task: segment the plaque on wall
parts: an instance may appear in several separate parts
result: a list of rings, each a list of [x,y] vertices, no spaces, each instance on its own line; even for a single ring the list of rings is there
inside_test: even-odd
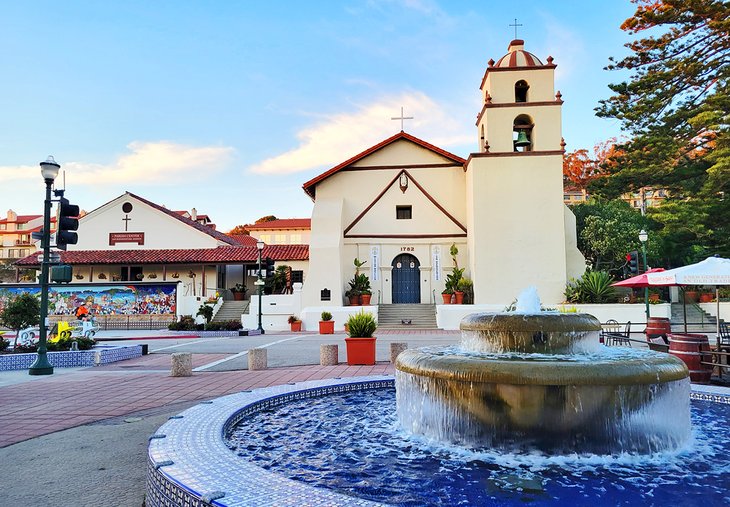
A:
[[[139,245],[144,245],[145,237],[145,232],[121,232],[119,233],[109,233],[109,245],[113,246],[119,243],[135,243]]]

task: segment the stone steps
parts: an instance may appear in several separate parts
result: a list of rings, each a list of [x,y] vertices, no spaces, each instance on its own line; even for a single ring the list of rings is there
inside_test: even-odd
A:
[[[225,301],[211,322],[220,322],[232,320],[240,321],[242,315],[248,311],[250,301]]]
[[[378,310],[378,327],[382,329],[437,329],[436,314],[436,309],[435,305],[423,304],[395,304],[391,305],[379,305]]]

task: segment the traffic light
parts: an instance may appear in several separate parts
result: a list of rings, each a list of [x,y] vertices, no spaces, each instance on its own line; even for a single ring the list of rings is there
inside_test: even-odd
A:
[[[66,250],[68,244],[77,244],[78,240],[78,236],[76,232],[72,232],[78,229],[79,222],[77,218],[80,212],[79,205],[74,205],[69,203],[68,199],[62,197],[59,199],[56,234],[56,247],[62,250]]]
[[[639,275],[639,264],[638,251],[631,251],[626,256],[628,271],[631,276]]]
[[[264,262],[265,268],[265,276],[266,278],[270,278],[274,276],[275,272],[275,261],[269,257],[267,257]]]

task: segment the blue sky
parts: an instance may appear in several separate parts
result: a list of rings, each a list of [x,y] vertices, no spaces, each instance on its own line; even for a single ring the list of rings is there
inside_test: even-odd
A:
[[[0,2],[0,57],[3,67],[0,89],[0,217],[10,208],[21,214],[42,213],[43,186],[38,164],[51,153],[66,172],[67,196],[86,210],[94,209],[128,190],[174,210],[195,208],[211,217],[221,231],[272,213],[281,218],[310,216],[312,203],[300,187],[306,181],[400,130],[400,122],[389,120],[405,107],[407,132],[461,156],[477,150],[474,120],[480,108],[478,88],[488,60],[501,58],[514,35],[513,20],[518,17],[518,37],[525,39],[525,48],[543,61],[551,54],[556,64],[556,87],[563,94],[563,133],[568,149],[592,148],[595,143],[621,134],[618,123],[594,117],[597,101],[609,97],[608,83],[621,81],[622,75],[602,70],[610,56],[621,57],[629,37],[618,28],[636,7],[627,0],[487,2],[411,0],[353,0],[308,2],[200,1],[144,1],[106,2],[58,1]]]

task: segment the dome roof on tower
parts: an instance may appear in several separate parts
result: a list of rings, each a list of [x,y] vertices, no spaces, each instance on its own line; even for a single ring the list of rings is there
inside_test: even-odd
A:
[[[533,54],[524,50],[524,41],[520,39],[516,39],[511,41],[508,47],[508,53],[498,60],[493,67],[502,68],[533,67],[544,65],[543,63]]]

